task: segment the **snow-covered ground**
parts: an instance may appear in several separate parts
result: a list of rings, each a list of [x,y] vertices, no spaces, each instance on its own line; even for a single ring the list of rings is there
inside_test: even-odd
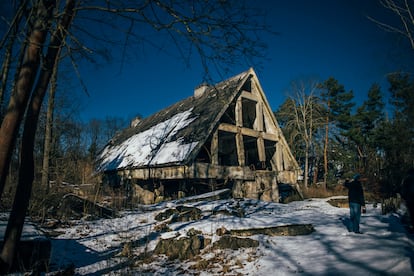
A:
[[[203,211],[201,221],[178,222],[167,225],[172,231],[160,233],[155,230],[163,222],[155,221],[154,216],[168,208],[183,204],[181,200],[143,207],[139,210],[124,212],[119,218],[90,221],[75,221],[68,227],[57,229],[61,234],[52,239],[52,257],[50,269],[50,275],[73,264],[77,275],[260,275],[414,275],[414,234],[408,234],[402,225],[399,213],[381,215],[381,208],[371,204],[367,205],[367,213],[361,217],[361,234],[348,233],[346,225],[349,214],[348,208],[338,208],[329,204],[327,199],[312,199],[284,204],[266,202],[255,200],[205,200],[184,204],[186,206],[195,206]],[[230,250],[205,248],[199,256],[186,261],[170,260],[164,256],[155,255],[144,258],[137,258],[141,253],[150,252],[154,249],[159,239],[185,235],[190,228],[201,230],[204,236],[211,238],[213,242],[219,238],[216,234],[217,229],[223,227],[229,230],[269,227],[293,224],[312,224],[316,230],[309,235],[293,236],[278,236],[254,235],[249,237],[259,241],[259,247]],[[237,207],[244,210],[244,217],[230,216],[222,213],[214,214],[218,210],[233,210]],[[131,253],[128,257],[121,253],[127,243],[133,245]]]

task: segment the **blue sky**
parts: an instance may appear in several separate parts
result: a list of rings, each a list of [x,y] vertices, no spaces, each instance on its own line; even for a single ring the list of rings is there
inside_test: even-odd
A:
[[[267,23],[279,34],[275,36],[268,35],[262,38],[268,46],[265,60],[260,68],[254,68],[272,109],[276,110],[288,96],[290,83],[295,80],[312,79],[322,81],[333,75],[348,90],[353,90],[356,100],[361,101],[365,99],[369,87],[374,83],[380,83],[384,95],[387,95],[386,78],[387,73],[403,70],[413,72],[414,50],[410,49],[408,41],[383,30],[367,18],[368,15],[391,23],[394,16],[379,5],[378,1],[370,0],[366,1],[350,0],[331,1],[323,0],[312,1],[302,0],[290,1],[251,1],[261,5],[268,13]],[[123,64],[115,63],[97,68],[81,71],[90,96],[83,96],[81,118],[85,120],[92,118],[118,117],[129,119],[138,114],[146,117],[180,100],[191,96],[194,88],[202,82],[204,73],[197,59],[188,66],[178,59],[157,51],[147,51],[145,55]],[[226,78],[247,70],[249,65],[236,67]]]

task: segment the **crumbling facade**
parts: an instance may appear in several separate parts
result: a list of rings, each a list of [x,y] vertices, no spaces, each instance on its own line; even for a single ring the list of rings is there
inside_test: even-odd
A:
[[[215,85],[204,84],[196,88],[192,96],[133,124],[113,138],[102,151],[97,160],[97,170],[103,173],[106,179],[114,185],[121,185],[128,182],[133,188],[135,197],[139,197],[142,203],[151,203],[172,198],[178,198],[224,188],[231,189],[233,197],[251,198],[277,202],[279,200],[278,183],[296,184],[300,169],[290,150],[253,69],[249,70]]]

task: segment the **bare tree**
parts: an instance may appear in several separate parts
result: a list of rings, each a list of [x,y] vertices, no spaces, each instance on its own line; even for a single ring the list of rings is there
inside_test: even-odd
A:
[[[396,15],[400,21],[401,25],[393,25],[390,23],[381,21],[372,17],[368,18],[373,21],[383,28],[387,31],[394,32],[400,34],[404,36],[408,39],[412,49],[414,49],[414,0],[381,0],[380,2],[382,6],[390,11]]]
[[[124,128],[128,125],[126,120],[118,117],[114,117],[108,116],[110,117],[106,117],[102,123],[102,135],[101,139],[105,141],[106,142],[113,138],[116,133],[120,130]],[[103,145],[101,144],[101,146],[105,146]]]
[[[304,154],[304,184],[305,188],[308,188],[309,176],[309,159],[314,143],[314,134],[319,128],[323,126],[323,119],[321,110],[321,106],[318,102],[317,92],[318,90],[318,83],[310,81],[297,81],[292,83],[290,90],[291,98],[290,96],[292,106],[291,107],[290,114],[291,119],[286,122],[286,127],[295,130],[291,132],[294,135],[301,141],[303,142],[304,148],[303,150]]]

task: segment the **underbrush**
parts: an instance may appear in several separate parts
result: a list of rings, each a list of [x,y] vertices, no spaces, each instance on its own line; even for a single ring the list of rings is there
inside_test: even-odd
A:
[[[310,187],[307,189],[303,189],[302,192],[305,199],[308,198],[326,198],[334,196],[347,196],[348,194],[348,190],[344,187],[341,185],[336,185],[336,186],[325,189],[322,187]],[[364,188],[364,192],[365,200],[368,202],[380,202],[382,198],[376,191],[372,191],[368,188]]]
[[[347,195],[347,191],[346,189],[342,187],[337,186],[333,188],[324,189],[323,187],[311,187],[302,190],[303,195],[305,199],[308,198],[325,198],[333,196],[345,196]]]

